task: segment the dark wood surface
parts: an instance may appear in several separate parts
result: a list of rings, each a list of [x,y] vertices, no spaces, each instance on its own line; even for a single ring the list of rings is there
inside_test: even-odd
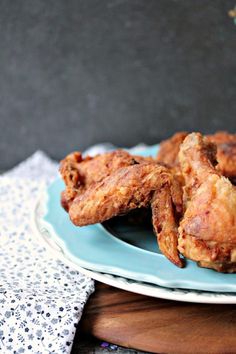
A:
[[[186,303],[153,298],[128,292],[96,282],[96,290],[86,305],[80,325],[80,333],[92,335],[97,338],[129,348],[146,351],[154,353],[220,353],[236,353],[236,306],[232,305],[217,305]]]

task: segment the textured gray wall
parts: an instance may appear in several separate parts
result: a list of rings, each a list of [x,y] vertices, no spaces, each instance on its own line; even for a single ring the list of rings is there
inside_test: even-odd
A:
[[[236,27],[227,12],[234,7],[236,1],[216,0],[178,0],[134,0],[120,1],[116,0],[34,1],[6,1],[0,1],[0,169],[8,168],[39,148],[43,149],[55,158],[60,158],[73,149],[83,149],[96,142],[109,141],[115,144],[129,146],[140,142],[155,143],[171,134],[176,130],[200,130],[204,132],[211,132],[217,129],[235,130],[236,94]]]

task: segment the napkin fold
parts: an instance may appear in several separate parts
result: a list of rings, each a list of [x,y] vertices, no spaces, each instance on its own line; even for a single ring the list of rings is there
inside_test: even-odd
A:
[[[57,176],[58,164],[49,159],[44,153],[39,151],[10,171],[0,176],[0,302],[0,352],[4,354],[11,353],[57,353],[70,353],[77,326],[82,314],[83,308],[89,296],[94,290],[94,284],[92,280],[64,264],[52,256],[40,243],[33,233],[30,223],[32,210],[43,189]]]

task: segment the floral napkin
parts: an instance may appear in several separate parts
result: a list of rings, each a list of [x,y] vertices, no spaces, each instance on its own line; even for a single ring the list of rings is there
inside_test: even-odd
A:
[[[30,219],[33,208],[42,191],[52,179],[57,176],[58,164],[52,161],[43,152],[36,152],[33,156],[0,177],[0,294],[0,353],[7,353],[70,353],[76,329],[82,313],[84,305],[94,289],[94,284],[92,280],[81,274],[50,255],[33,234],[30,224]]]

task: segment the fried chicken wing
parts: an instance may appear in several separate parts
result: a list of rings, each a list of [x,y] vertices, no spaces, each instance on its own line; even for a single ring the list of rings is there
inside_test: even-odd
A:
[[[230,134],[226,132],[218,132],[212,135],[206,135],[207,140],[217,145],[217,158],[218,164],[217,168],[223,175],[227,177],[236,185],[236,134]],[[178,170],[179,166],[178,155],[180,147],[185,138],[189,134],[186,132],[178,132],[168,139],[164,141],[160,144],[160,149],[157,156],[157,161],[162,162],[166,165],[172,168],[175,168],[178,175],[179,171]]]
[[[175,202],[178,210],[180,210],[182,203],[182,195],[179,187],[176,183],[172,183],[173,177],[170,171],[164,167],[155,163],[146,162],[131,165],[126,167],[120,168],[96,183],[91,184],[84,192],[78,193],[69,206],[69,215],[72,222],[77,226],[82,226],[102,222],[115,216],[125,214],[134,209],[151,206],[153,213],[153,220],[154,230],[156,231],[161,251],[176,265],[182,266],[184,262],[180,258],[177,249],[177,228],[174,213],[173,203]],[[170,231],[170,233],[164,234]]]
[[[152,161],[154,160],[148,157],[134,156],[123,150],[117,150],[91,157],[82,158],[82,154],[79,152],[75,152],[68,155],[60,164],[60,172],[66,186],[66,190],[62,192],[61,199],[61,204],[67,211],[71,203],[77,194],[86,190],[91,184],[101,181],[105,177],[111,174],[121,168],[139,163],[144,163]]]
[[[218,271],[229,272],[236,272],[236,187],[215,168],[216,160],[216,146],[210,142],[199,133],[192,133],[187,136],[180,148],[179,157],[180,166],[184,177],[185,183],[184,191],[185,211],[179,227],[178,249],[184,256],[198,262],[200,266],[214,269]]]
[[[184,267],[184,261],[179,256],[178,247],[178,233],[176,221],[174,213],[173,204],[173,195],[171,195],[171,185],[167,182],[157,189],[154,194],[151,202],[152,214],[152,221],[155,233],[156,233],[159,247],[161,251],[171,262],[180,267]]]
[[[153,164],[139,164],[122,168],[86,190],[85,193],[79,194],[74,200],[70,208],[69,213],[71,219],[74,224],[78,226],[82,226],[95,223],[102,222],[114,216],[126,213],[130,210],[148,206],[154,192],[168,177],[166,169],[161,166]]]

